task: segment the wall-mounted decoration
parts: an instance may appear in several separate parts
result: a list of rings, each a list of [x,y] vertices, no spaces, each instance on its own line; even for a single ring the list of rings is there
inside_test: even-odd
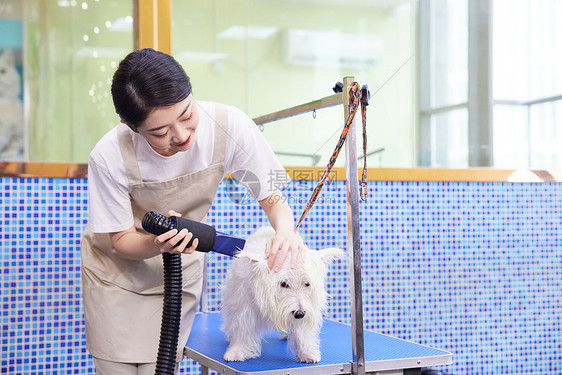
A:
[[[23,86],[22,41],[22,13],[21,2],[13,0],[0,1],[0,160],[22,160],[24,156]]]

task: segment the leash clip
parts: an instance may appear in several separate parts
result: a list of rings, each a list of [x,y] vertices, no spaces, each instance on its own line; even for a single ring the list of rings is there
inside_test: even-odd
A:
[[[365,182],[361,182],[360,191],[361,199],[362,201],[366,201],[368,196],[368,190],[367,183]]]
[[[361,101],[363,106],[368,106],[370,98],[370,92],[367,85],[363,85],[361,91]]]

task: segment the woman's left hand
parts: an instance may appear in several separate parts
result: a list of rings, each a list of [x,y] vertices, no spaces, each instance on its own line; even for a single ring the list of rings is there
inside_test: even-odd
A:
[[[278,273],[290,252],[290,265],[291,269],[294,268],[299,257],[304,260],[306,252],[306,248],[301,238],[294,231],[290,230],[285,232],[277,231],[272,239],[270,239],[266,245],[266,258],[268,261],[268,268]]]

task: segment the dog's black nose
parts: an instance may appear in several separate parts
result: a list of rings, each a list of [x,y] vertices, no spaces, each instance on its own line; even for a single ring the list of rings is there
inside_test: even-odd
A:
[[[295,311],[292,312],[292,313],[295,319],[302,319],[305,315],[305,311],[299,310]]]

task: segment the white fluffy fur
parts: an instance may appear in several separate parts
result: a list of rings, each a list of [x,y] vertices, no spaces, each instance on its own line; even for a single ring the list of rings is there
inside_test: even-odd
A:
[[[223,329],[230,344],[224,355],[225,361],[240,361],[261,356],[261,342],[264,334],[277,330],[283,333],[283,337],[288,339],[289,348],[293,351],[300,362],[319,362],[321,357],[320,350],[319,333],[323,319],[322,315],[327,306],[327,294],[324,286],[328,266],[334,259],[343,257],[344,252],[336,248],[330,248],[318,251],[307,249],[305,262],[299,261],[294,269],[290,269],[288,258],[278,274],[269,270],[265,256],[265,245],[274,234],[272,227],[264,227],[249,237],[243,250],[234,261],[226,277],[221,308],[223,319]],[[303,312],[305,316],[297,319]]]

